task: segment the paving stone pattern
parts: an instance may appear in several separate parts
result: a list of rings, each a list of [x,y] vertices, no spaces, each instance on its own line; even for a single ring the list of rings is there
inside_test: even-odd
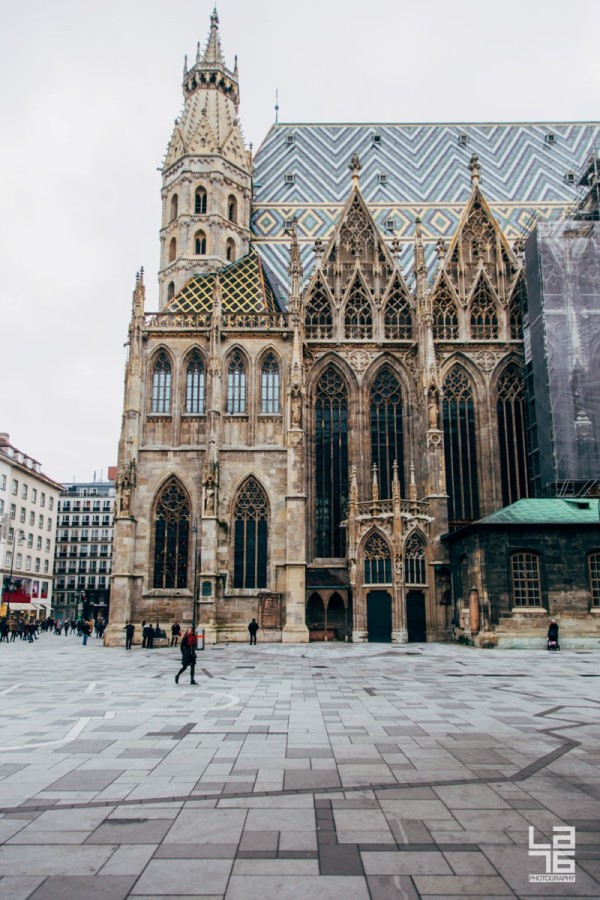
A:
[[[0,644],[0,897],[4,900],[101,900],[164,898],[381,900],[600,897],[600,656],[597,652],[481,651],[450,645],[274,645],[209,647],[202,653],[198,686],[173,682],[180,658],[177,649],[107,649],[92,639],[85,648],[76,637],[42,635],[36,643]],[[528,855],[529,827],[534,826],[536,842],[550,841],[559,824],[577,827],[575,883],[529,883],[529,875],[545,872],[544,858]]]

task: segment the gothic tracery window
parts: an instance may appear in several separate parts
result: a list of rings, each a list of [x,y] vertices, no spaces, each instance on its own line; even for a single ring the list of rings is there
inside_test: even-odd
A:
[[[444,382],[443,413],[446,477],[446,486],[449,497],[449,520],[451,527],[456,528],[479,517],[478,474],[475,417],[475,411],[472,387],[464,370],[456,364],[448,374]]]
[[[385,307],[384,316],[384,320],[385,338],[393,340],[407,340],[412,339],[412,317],[411,310],[408,299],[400,287],[400,285],[396,285],[389,296]]]
[[[172,476],[159,494],[154,517],[154,550],[153,587],[161,589],[188,587],[187,578],[190,509],[187,497],[177,478]]]
[[[416,534],[412,534],[406,542],[404,553],[405,571],[405,583],[408,585],[423,585],[427,584],[425,550],[422,541]]]
[[[333,321],[330,301],[324,288],[321,284],[317,284],[306,306],[305,313],[305,334],[307,339],[313,339],[318,340],[325,339],[329,339],[333,337]]]
[[[155,361],[153,369],[151,411],[152,413],[167,414],[171,412],[171,366],[167,354],[162,350]]]
[[[372,307],[365,288],[357,281],[354,285],[345,306],[344,322],[346,339],[352,340],[357,339],[372,339],[373,335]]]
[[[380,534],[373,534],[369,538],[365,546],[364,553],[364,580],[365,584],[379,584],[384,583],[388,584],[392,582],[392,577],[391,556],[389,546]]]
[[[516,365],[512,364],[505,369],[498,382],[497,403],[498,434],[501,475],[502,501],[505,506],[529,495],[529,484],[528,461],[526,441],[526,410],[524,384],[521,374]]]
[[[186,395],[185,412],[191,414],[204,414],[205,408],[205,371],[202,357],[198,351],[194,351],[189,359],[186,374]]]
[[[246,480],[236,500],[234,515],[234,587],[244,589],[267,588],[268,537],[268,504],[264,490],[253,476]]]
[[[498,321],[495,301],[486,285],[481,280],[476,289],[472,300],[470,322],[472,339],[477,340],[489,340],[498,338]]]
[[[433,336],[434,340],[456,340],[459,336],[459,331],[457,311],[455,302],[448,288],[442,285],[436,293],[433,302]]]
[[[315,556],[323,558],[339,558],[345,555],[345,532],[340,526],[346,514],[348,491],[348,402],[347,387],[341,376],[332,366],[322,374],[317,386],[315,401],[315,547]]]
[[[232,414],[242,414],[246,412],[246,368],[244,359],[242,355],[239,351],[235,351],[230,360],[228,368],[227,397],[227,413]]]
[[[275,356],[273,353],[269,353],[264,359],[261,370],[261,412],[264,414],[278,414],[280,410],[280,378],[279,365]]]
[[[388,365],[378,372],[371,389],[370,407],[371,463],[377,465],[379,482],[380,498],[389,499],[392,495],[393,463],[397,462],[402,496],[404,493],[404,447],[402,391],[398,380]]]

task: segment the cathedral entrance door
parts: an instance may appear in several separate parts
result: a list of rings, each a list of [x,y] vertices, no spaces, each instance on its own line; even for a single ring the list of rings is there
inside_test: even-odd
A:
[[[425,599],[422,591],[409,591],[406,597],[407,623],[408,637],[408,642],[426,642],[426,626]]]
[[[368,642],[383,642],[387,643],[391,642],[392,626],[392,621],[391,598],[388,591],[370,591],[367,597],[367,618]]]

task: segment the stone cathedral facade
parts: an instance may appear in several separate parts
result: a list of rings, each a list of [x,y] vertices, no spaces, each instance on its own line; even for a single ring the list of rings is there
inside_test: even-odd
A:
[[[531,495],[524,371],[523,320],[527,310],[522,231],[531,214],[549,218],[576,196],[567,177],[599,130],[597,126],[274,126],[254,158],[246,146],[240,126],[238,69],[226,67],[214,12],[207,43],[183,74],[184,103],[163,162],[159,310],[146,310],[143,272],[137,276],[132,305],[119,458],[110,626],[106,642],[121,643],[125,622],[190,623],[194,609],[208,641],[247,640],[247,621],[256,616],[263,640],[302,642],[314,638],[360,641],[444,640],[467,599],[457,588],[444,536]]]

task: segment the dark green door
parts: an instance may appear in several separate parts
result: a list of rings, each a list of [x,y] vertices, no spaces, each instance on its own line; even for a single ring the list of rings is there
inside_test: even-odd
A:
[[[367,620],[368,638],[369,642],[380,642],[391,643],[392,623],[391,596],[385,591],[371,591],[367,597]]]
[[[422,591],[410,591],[407,595],[406,599],[407,619],[408,642],[426,642],[426,628],[425,599]]]

